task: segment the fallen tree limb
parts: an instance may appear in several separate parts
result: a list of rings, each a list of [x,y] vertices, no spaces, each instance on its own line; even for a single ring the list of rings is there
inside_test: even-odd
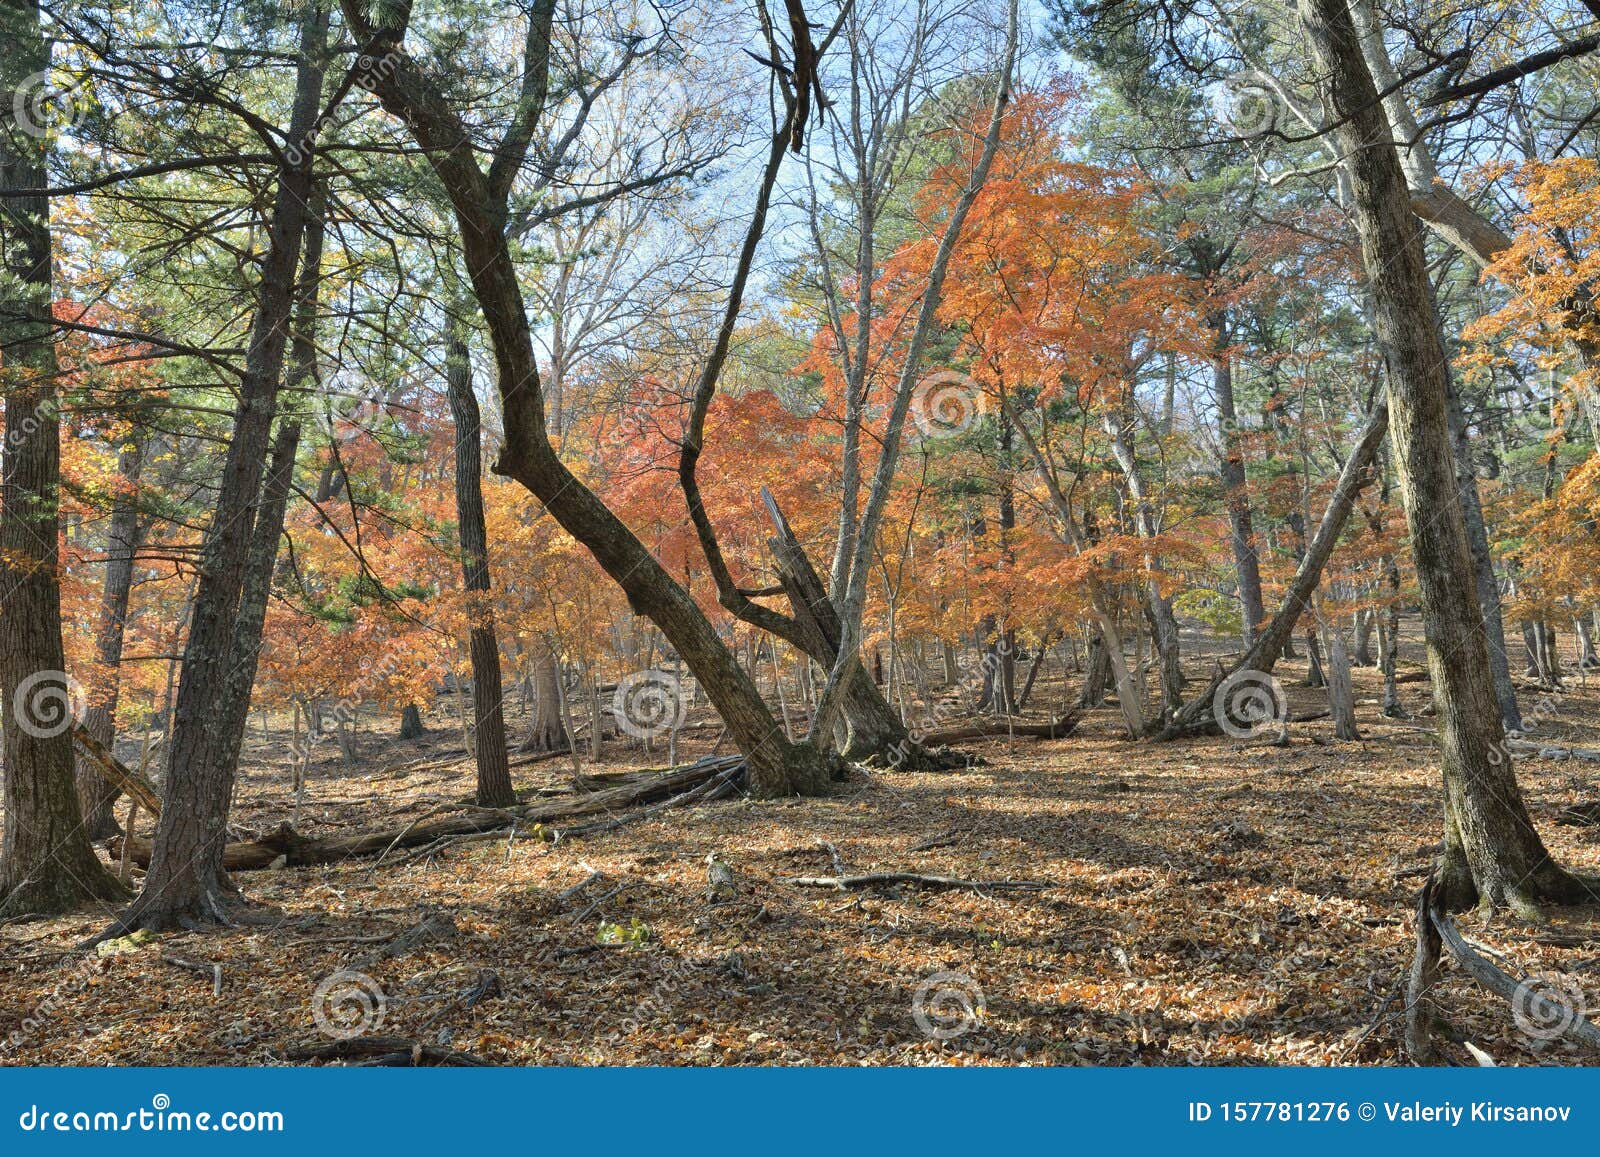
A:
[[[360,1060],[364,1063],[396,1067],[426,1066],[449,1067],[493,1067],[490,1062],[474,1055],[427,1044],[406,1038],[382,1036],[362,1036],[349,1039],[288,1049],[286,1056],[291,1060]]]
[[[1600,762],[1600,749],[1585,748],[1573,746],[1563,746],[1518,739],[1508,739],[1504,742],[1509,751],[1538,756],[1540,758],[1561,760],[1570,759]]]
[[[1405,1041],[1408,1054],[1417,1065],[1437,1063],[1431,1040],[1431,1011],[1426,1005],[1426,995],[1437,982],[1441,947],[1447,949],[1462,969],[1482,986],[1510,1003],[1520,1028],[1524,1021],[1534,1023],[1552,1039],[1563,1037],[1592,1048],[1600,1048],[1600,1029],[1584,1017],[1582,1010],[1553,999],[1545,993],[1550,986],[1530,977],[1518,981],[1472,946],[1441,907],[1437,881],[1431,876],[1419,894],[1417,909],[1417,945],[1408,992],[1409,1002]]]
[[[617,813],[703,789],[710,795],[712,785],[730,792],[743,774],[744,757],[736,755],[703,760],[646,777],[635,777],[615,787],[553,801],[504,809],[477,809],[471,814],[328,840],[307,839],[286,823],[256,841],[228,843],[224,850],[224,869],[238,871],[335,863],[385,852],[390,849],[421,847],[449,837],[500,831],[515,824],[528,827],[607,813]],[[136,865],[148,868],[152,843],[147,839],[123,837],[112,843],[117,854],[126,845]]]
[[[96,769],[107,782],[118,788],[134,800],[155,819],[160,818],[161,802],[157,789],[145,776],[124,764],[106,747],[91,735],[80,723],[74,722],[72,726],[72,737],[77,749],[85,755],[89,764]]]
[[[942,746],[974,739],[1011,736],[1049,738],[1054,739],[1068,737],[1077,727],[1080,717],[1074,710],[1052,721],[1041,723],[1029,723],[1004,719],[928,733],[920,737],[920,742],[928,747]]]
[[[1047,884],[1037,881],[985,880],[971,880],[945,876],[900,872],[864,874],[853,876],[811,877],[794,877],[788,881],[791,885],[803,887],[821,887],[843,890],[865,887],[900,884],[914,884],[926,887],[944,889],[968,889],[978,891],[1013,890],[1042,890]]]

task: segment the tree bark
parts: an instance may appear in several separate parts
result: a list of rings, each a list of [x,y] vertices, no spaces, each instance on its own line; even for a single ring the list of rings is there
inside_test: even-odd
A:
[[[168,804],[156,829],[152,863],[142,892],[122,921],[125,928],[185,926],[228,919],[235,892],[223,869],[222,852],[235,772],[238,739],[230,741],[213,723],[234,670],[233,644],[255,522],[248,514],[259,498],[279,392],[301,251],[313,197],[312,149],[286,153],[271,213],[249,346],[215,511],[202,545],[200,573],[177,693],[165,788]],[[295,143],[310,140],[320,109],[328,30],[328,9],[314,3],[305,8],[289,137]]]
[[[1230,529],[1230,544],[1234,555],[1243,625],[1242,629],[1244,646],[1248,649],[1255,641],[1264,613],[1259,563],[1255,542],[1243,452],[1234,397],[1231,356],[1227,353],[1227,322],[1221,315],[1213,315],[1208,321],[1216,348],[1212,356],[1213,387],[1222,427],[1223,456],[1219,466]]]
[[[473,744],[477,767],[477,804],[487,807],[507,807],[516,801],[510,775],[503,709],[502,675],[492,599],[481,483],[481,418],[471,379],[469,350],[455,320],[447,341],[446,374],[447,390],[455,427],[454,452],[456,509],[469,620],[469,647],[473,684]]]
[[[1445,851],[1439,871],[1446,904],[1531,907],[1537,899],[1569,899],[1581,893],[1582,883],[1554,864],[1532,824],[1506,750],[1503,723],[1492,681],[1466,528],[1457,490],[1449,415],[1449,371],[1421,236],[1389,127],[1346,0],[1298,0],[1298,14],[1326,78],[1326,91],[1351,195],[1351,211],[1372,293],[1374,327],[1387,363],[1397,471],[1416,563],[1435,706],[1438,714],[1446,815]]]
[[[84,727],[98,743],[109,750],[114,744],[121,677],[120,670],[136,552],[141,534],[138,500],[138,490],[143,464],[143,444],[138,434],[131,432],[119,455],[117,490],[113,500],[106,545],[107,557],[96,636],[97,683],[85,715]],[[114,817],[114,804],[122,793],[86,760],[79,760],[76,782],[90,839],[99,843],[121,830]]]
[[[97,857],[85,831],[74,781],[72,685],[68,682],[61,632],[59,560],[60,417],[57,362],[52,331],[52,253],[46,171],[48,141],[12,125],[0,133],[0,187],[39,191],[0,200],[0,235],[7,277],[0,313],[5,430],[0,506],[0,691],[3,696],[5,834],[0,849],[0,915],[66,912],[91,899],[117,899],[125,893]],[[0,88],[9,93],[48,68],[50,53],[35,0],[23,0],[0,9],[0,30],[8,47],[0,59]]]
[[[563,718],[560,674],[553,638],[539,640],[535,647],[533,677],[535,700],[533,707],[534,717],[527,736],[521,746],[523,752],[566,751],[570,745]]]

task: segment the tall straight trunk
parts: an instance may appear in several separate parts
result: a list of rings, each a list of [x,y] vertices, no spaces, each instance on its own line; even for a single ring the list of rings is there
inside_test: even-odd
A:
[[[1230,544],[1234,556],[1242,618],[1243,643],[1247,649],[1254,643],[1264,615],[1259,559],[1256,549],[1243,452],[1234,394],[1231,356],[1226,352],[1227,328],[1225,317],[1214,315],[1208,322],[1216,348],[1212,356],[1213,388],[1221,422],[1223,454],[1219,467],[1230,530]]]
[[[1549,856],[1527,813],[1506,747],[1457,482],[1449,416],[1450,374],[1422,241],[1388,123],[1366,64],[1347,0],[1298,0],[1298,14],[1326,77],[1326,91],[1350,192],[1350,207],[1370,285],[1374,326],[1387,366],[1397,472],[1417,570],[1434,701],[1438,717],[1445,804],[1445,851],[1438,870],[1446,904],[1532,907],[1538,898],[1567,899],[1582,893],[1582,883],[1558,867]]]
[[[1141,603],[1151,630],[1152,640],[1159,658],[1163,700],[1162,713],[1164,718],[1181,709],[1184,681],[1181,668],[1180,636],[1170,597],[1163,596],[1156,578],[1157,559],[1148,551],[1143,559],[1146,575]],[[1148,540],[1156,539],[1159,529],[1134,449],[1134,425],[1131,412],[1118,415],[1107,414],[1104,419],[1105,430],[1111,436],[1113,453],[1121,468],[1133,507],[1139,537]]]
[[[279,424],[251,530],[230,649],[232,658],[213,725],[218,763],[230,769],[237,767],[246,728],[276,564],[292,489],[302,430],[299,418],[285,416]],[[320,189],[314,193],[306,226],[291,322],[290,362],[283,391],[292,395],[318,383],[316,331],[321,268],[325,233],[325,197]],[[303,769],[295,787],[298,802],[304,779]],[[336,720],[342,738],[345,718]]]
[[[1522,722],[1509,667],[1499,586],[1495,573],[1471,453],[1471,445],[1459,397],[1452,385],[1448,399],[1447,416],[1453,443],[1456,484],[1468,542],[1493,682],[1504,728],[1520,732]]]
[[[473,747],[477,765],[477,804],[486,807],[506,807],[515,803],[504,726],[501,665],[492,603],[485,520],[481,486],[481,425],[479,409],[472,385],[468,348],[454,321],[447,340],[446,383],[455,429],[455,490],[458,528],[469,617],[469,645],[473,684]]]
[[[1386,717],[1400,717],[1403,713],[1398,694],[1397,667],[1399,636],[1401,578],[1397,562],[1392,555],[1385,555],[1382,561],[1388,595],[1382,626],[1382,671],[1384,679],[1384,690],[1382,712]]]
[[[106,545],[107,556],[95,642],[97,675],[95,691],[86,710],[84,728],[107,751],[113,747],[121,681],[120,672],[136,552],[141,531],[137,494],[144,460],[144,446],[138,435],[131,433],[119,454],[116,493],[113,500]],[[86,827],[93,842],[107,839],[121,831],[112,811],[121,791],[86,760],[79,760],[76,780]]]
[[[0,850],[0,915],[65,912],[90,899],[115,899],[124,893],[114,877],[103,868],[84,829],[74,778],[72,693],[66,675],[60,616],[59,539],[60,426],[56,356],[50,319],[53,297],[46,167],[48,142],[13,125],[0,132],[0,187],[37,191],[0,200],[7,280],[0,306],[5,435],[0,497],[0,691],[3,695],[4,787],[4,835]],[[0,30],[8,46],[0,61],[0,90],[12,92],[49,67],[50,51],[35,0],[12,0],[0,9]]]
[[[175,705],[166,792],[144,889],[122,921],[125,927],[162,927],[226,920],[234,890],[223,869],[222,859],[238,743],[213,725],[236,666],[232,652],[255,520],[248,515],[259,499],[279,393],[301,252],[313,197],[312,150],[300,149],[280,168],[246,361],[215,510],[202,545],[200,573]],[[309,141],[319,112],[327,44],[328,10],[315,2],[304,10],[289,140]]]

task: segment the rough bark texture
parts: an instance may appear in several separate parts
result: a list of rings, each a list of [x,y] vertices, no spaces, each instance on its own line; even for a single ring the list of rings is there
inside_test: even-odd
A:
[[[201,566],[174,712],[166,790],[168,803],[155,832],[153,860],[142,892],[122,921],[125,927],[164,927],[226,920],[233,887],[223,871],[222,854],[235,770],[229,759],[229,739],[214,722],[234,669],[233,643],[255,521],[248,515],[259,499],[283,369],[300,256],[312,198],[311,149],[301,149],[281,168],[270,220],[248,352],[215,511],[202,548]],[[290,140],[307,141],[319,112],[328,26],[327,8],[311,4],[302,16],[301,56],[289,129]]]
[[[61,637],[58,540],[60,447],[57,367],[49,312],[53,303],[48,200],[42,193],[0,200],[0,232],[9,290],[0,301],[0,345],[4,351],[5,438],[0,498],[0,687],[3,698],[5,840],[0,848],[0,915],[65,912],[90,899],[118,899],[123,890],[96,857],[84,828],[75,784],[71,731],[73,712]],[[23,2],[0,8],[0,30],[7,48],[0,60],[0,88],[7,92],[48,66],[49,50],[34,2]],[[0,133],[0,186],[15,189],[46,189],[46,141],[12,127]]]
[[[526,752],[565,751],[569,749],[569,739],[563,717],[560,675],[553,640],[542,640],[536,645],[533,665],[534,701],[533,721],[520,749]]]
[[[1226,352],[1226,320],[1218,317],[1208,321],[1218,348],[1213,355],[1213,388],[1222,428],[1223,455],[1219,467],[1230,526],[1230,543],[1235,561],[1243,626],[1243,641],[1247,648],[1254,642],[1264,615],[1259,560],[1254,540],[1253,522],[1233,388],[1231,356]]]
[[[1521,731],[1522,722],[1509,667],[1499,587],[1492,560],[1476,477],[1472,463],[1471,446],[1458,395],[1452,387],[1448,400],[1447,415],[1453,440],[1456,482],[1473,568],[1479,605],[1482,613],[1484,638],[1488,648],[1491,674],[1505,729]]]
[[[1421,233],[1374,81],[1365,64],[1347,0],[1298,0],[1299,15],[1321,67],[1351,193],[1351,210],[1370,284],[1374,326],[1387,362],[1397,472],[1416,562],[1434,701],[1438,716],[1446,808],[1446,849],[1440,873],[1446,904],[1527,905],[1537,898],[1569,899],[1581,885],[1551,860],[1527,813],[1505,745],[1499,704],[1494,693],[1466,530],[1457,491],[1448,412],[1450,381]]]
[[[142,441],[131,435],[118,456],[118,489],[114,497],[107,537],[106,564],[96,636],[97,684],[84,718],[84,727],[99,744],[108,749],[113,746],[116,732],[115,719],[119,699],[121,663],[136,551],[140,536],[138,489],[144,458]],[[122,791],[100,774],[92,762],[80,761],[77,773],[77,786],[90,839],[98,843],[120,832],[112,808]]]
[[[487,807],[504,807],[516,802],[510,775],[503,712],[502,672],[493,610],[481,481],[480,414],[471,379],[468,349],[459,332],[450,333],[446,361],[447,392],[454,421],[455,494],[463,573],[470,615],[469,646],[473,684],[473,744],[477,767],[477,804]]]

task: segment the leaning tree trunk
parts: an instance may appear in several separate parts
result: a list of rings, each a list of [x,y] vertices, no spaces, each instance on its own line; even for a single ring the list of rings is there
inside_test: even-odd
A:
[[[385,52],[364,78],[389,112],[404,121],[452,203],[464,259],[495,356],[505,438],[494,470],[522,484],[589,553],[624,593],[632,610],[649,618],[663,632],[707,694],[747,762],[746,784],[755,795],[820,794],[828,790],[835,763],[813,745],[790,743],[747,672],[742,669],[700,607],[620,519],[565,465],[548,438],[540,380],[524,299],[505,230],[511,183],[526,143],[520,120],[486,172],[473,133],[445,97],[432,77],[403,47],[404,27],[374,27],[372,16],[409,18],[408,8],[370,10],[360,0],[341,0],[351,31]],[[548,65],[549,41],[530,36],[531,66]],[[540,4],[533,10],[548,25],[554,5]],[[535,116],[537,101],[518,115]]]
[[[99,862],[86,833],[75,788],[71,730],[74,720],[61,634],[59,570],[59,415],[57,363],[50,320],[53,296],[46,174],[47,141],[11,126],[0,133],[0,186],[13,190],[40,190],[0,200],[0,232],[8,284],[0,290],[0,346],[4,351],[5,446],[0,493],[0,689],[3,694],[4,836],[0,851],[0,915],[65,912],[90,899],[118,899],[123,889]],[[0,60],[0,90],[11,92],[48,68],[50,49],[41,29],[37,4],[25,1],[0,8],[0,31],[11,46]]]
[[[119,455],[116,493],[113,500],[106,547],[107,557],[95,643],[98,676],[84,719],[85,730],[107,751],[113,748],[121,679],[120,672],[136,552],[141,532],[137,492],[143,467],[143,444],[137,435],[130,434]],[[76,779],[86,828],[92,841],[99,842],[120,833],[112,808],[122,791],[87,760],[79,760]]]
[[[1444,899],[1448,904],[1531,907],[1538,898],[1567,899],[1581,892],[1581,883],[1554,864],[1532,824],[1507,751],[1499,703],[1494,691],[1466,528],[1458,492],[1449,416],[1449,371],[1422,241],[1388,123],[1363,57],[1347,0],[1298,0],[1299,16],[1326,77],[1327,92],[1351,193],[1351,209],[1372,294],[1374,328],[1387,362],[1397,471],[1417,569],[1434,702],[1438,715],[1446,814],[1445,851],[1439,868]]]
[[[486,807],[507,807],[516,802],[510,775],[502,699],[502,675],[492,599],[481,483],[480,413],[472,385],[468,350],[455,322],[451,322],[446,361],[447,390],[455,427],[455,492],[463,571],[470,619],[469,644],[473,683],[473,743],[477,766],[477,804]]]
[[[202,544],[200,572],[174,712],[164,806],[155,833],[152,860],[143,891],[123,919],[123,926],[156,928],[226,920],[236,893],[223,868],[223,846],[236,769],[237,744],[213,724],[237,665],[232,650],[255,524],[249,513],[260,498],[296,292],[296,274],[314,197],[310,149],[286,153],[271,213],[248,351],[215,510]],[[320,110],[328,27],[328,9],[311,3],[302,17],[300,57],[288,139],[309,141]]]

